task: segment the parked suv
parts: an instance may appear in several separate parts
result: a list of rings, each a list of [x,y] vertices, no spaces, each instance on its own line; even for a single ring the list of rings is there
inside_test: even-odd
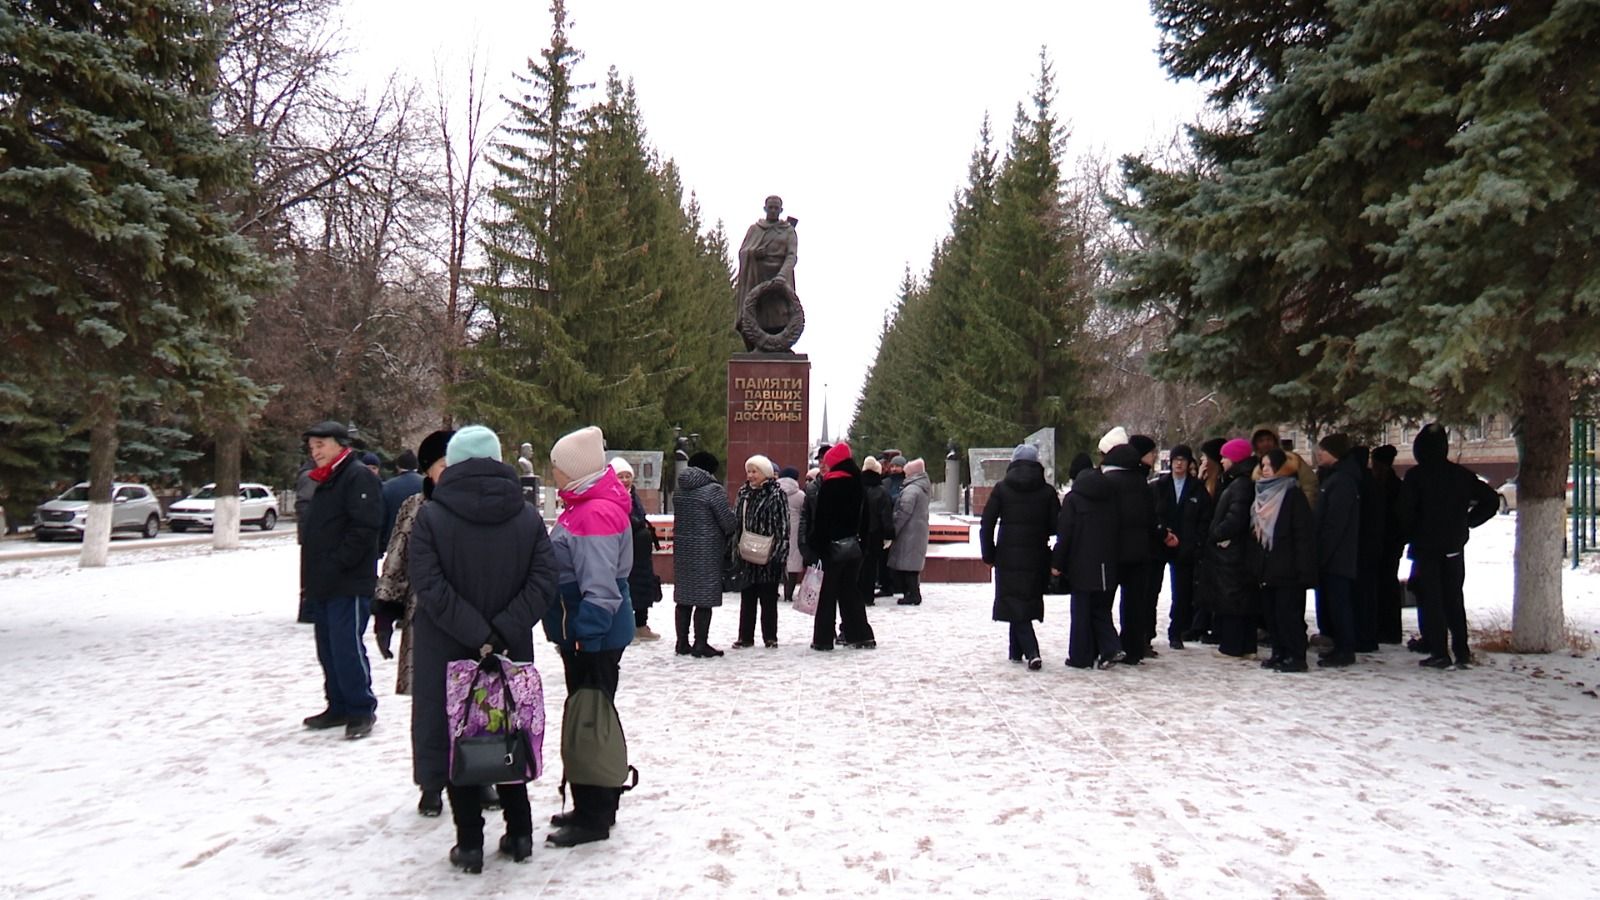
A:
[[[56,498],[38,506],[34,515],[34,533],[37,540],[46,541],[59,537],[82,540],[86,525],[89,502],[89,484],[79,483]],[[148,538],[157,537],[161,523],[161,509],[157,499],[146,486],[138,484],[114,483],[112,487],[113,532],[137,532]]]
[[[190,496],[172,505],[168,511],[171,531],[182,532],[191,528],[212,529],[215,500],[215,484],[207,484]],[[241,525],[258,525],[262,531],[271,531],[278,520],[277,502],[272,490],[265,485],[254,483],[242,483],[239,488]]]

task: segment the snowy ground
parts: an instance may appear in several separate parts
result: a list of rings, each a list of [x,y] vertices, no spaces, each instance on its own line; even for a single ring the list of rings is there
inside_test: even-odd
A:
[[[1278,676],[1194,647],[1138,667],[1098,673],[1065,669],[1065,599],[1056,597],[1041,632],[1048,666],[1037,674],[1006,663],[1003,627],[990,622],[987,586],[930,586],[922,608],[875,607],[879,651],[808,652],[809,618],[782,609],[780,649],[742,650],[708,662],[674,657],[670,642],[633,646],[625,657],[619,705],[643,783],[626,798],[612,841],[568,851],[539,848],[527,866],[493,859],[478,879],[449,869],[450,821],[419,819],[409,778],[408,700],[390,694],[395,666],[374,656],[381,720],[367,742],[301,730],[299,720],[322,706],[309,627],[294,624],[296,548],[288,532],[222,555],[197,546],[119,552],[106,570],[76,571],[73,559],[0,563],[0,787],[0,897],[167,896],[284,897],[506,895],[556,897],[797,896],[1195,897],[1206,896],[1593,896],[1600,879],[1600,753],[1595,740],[1596,656],[1496,657],[1471,672],[1420,671],[1414,655],[1389,648],[1347,671]],[[1470,548],[1469,595],[1475,619],[1486,622],[1509,605],[1511,520],[1502,516],[1480,530]],[[534,787],[536,820],[555,811],[561,682],[554,654],[544,650],[552,774]],[[1567,606],[1582,629],[1600,628],[1600,576],[1569,574]],[[717,614],[713,642],[732,642],[736,603]],[[658,606],[657,630],[668,630],[670,614]]]

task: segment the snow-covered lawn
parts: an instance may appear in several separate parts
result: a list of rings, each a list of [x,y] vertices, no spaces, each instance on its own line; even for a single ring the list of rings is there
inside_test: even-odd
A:
[[[1048,666],[1036,674],[1006,662],[1004,627],[990,622],[987,586],[929,585],[923,607],[874,607],[880,650],[808,652],[810,618],[782,609],[779,649],[734,651],[710,662],[674,657],[670,640],[628,649],[618,701],[642,784],[626,797],[611,841],[573,850],[538,849],[526,866],[494,858],[477,879],[449,869],[450,819],[419,819],[410,780],[407,699],[392,696],[394,665],[372,654],[381,704],[376,732],[364,743],[302,730],[299,719],[322,708],[310,628],[295,624],[296,547],[289,532],[221,555],[200,547],[123,551],[104,570],[76,571],[73,559],[0,563],[0,896],[360,896],[735,897],[808,895],[997,897],[1538,896],[1592,896],[1600,882],[1600,754],[1595,656],[1495,657],[1469,672],[1419,670],[1416,655],[1389,648],[1350,670],[1279,676],[1193,646],[1136,668],[1088,672],[1065,669],[1065,598],[1054,598],[1041,634]],[[1501,516],[1474,535],[1468,591],[1475,619],[1509,608],[1511,519]],[[533,788],[536,823],[556,810],[561,679],[553,651],[542,650],[550,723],[546,749],[552,772]],[[1569,574],[1566,603],[1583,629],[1600,628],[1600,577]],[[735,632],[736,601],[717,614],[713,641],[726,648]],[[670,631],[670,608],[658,607],[652,624]]]

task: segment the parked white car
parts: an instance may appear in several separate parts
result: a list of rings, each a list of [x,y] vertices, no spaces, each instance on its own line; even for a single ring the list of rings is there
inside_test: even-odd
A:
[[[191,528],[211,529],[213,525],[215,498],[215,483],[204,486],[190,496],[172,505],[167,512],[172,532],[183,532]],[[263,532],[274,529],[279,516],[276,497],[268,486],[256,483],[241,483],[240,492],[240,525],[257,525]]]
[[[82,540],[87,521],[89,502],[89,484],[79,483],[56,498],[39,505],[34,513],[34,535],[38,541],[47,541],[59,537]],[[149,539],[158,536],[161,522],[161,511],[159,502],[146,485],[114,483],[112,487],[113,532],[136,532]]]

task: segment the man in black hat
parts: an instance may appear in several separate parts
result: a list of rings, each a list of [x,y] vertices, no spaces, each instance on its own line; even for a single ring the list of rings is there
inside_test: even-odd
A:
[[[372,731],[376,706],[363,639],[377,576],[378,542],[384,511],[380,481],[351,451],[347,428],[338,422],[325,421],[304,432],[314,467],[307,475],[317,485],[302,530],[301,567],[307,602],[313,614],[318,659],[323,671],[327,709],[304,720],[309,729],[326,729],[344,726],[347,739],[363,738]]]
[[[1171,532],[1177,539],[1176,547],[1162,547],[1164,566],[1156,568],[1153,589],[1158,596],[1164,568],[1171,571],[1171,601],[1167,634],[1171,649],[1184,649],[1184,635],[1194,627],[1195,619],[1194,597],[1198,562],[1203,544],[1201,537],[1209,526],[1211,514],[1211,499],[1198,475],[1193,451],[1186,444],[1176,444],[1169,453],[1170,472],[1161,476],[1154,488],[1158,526]]]

